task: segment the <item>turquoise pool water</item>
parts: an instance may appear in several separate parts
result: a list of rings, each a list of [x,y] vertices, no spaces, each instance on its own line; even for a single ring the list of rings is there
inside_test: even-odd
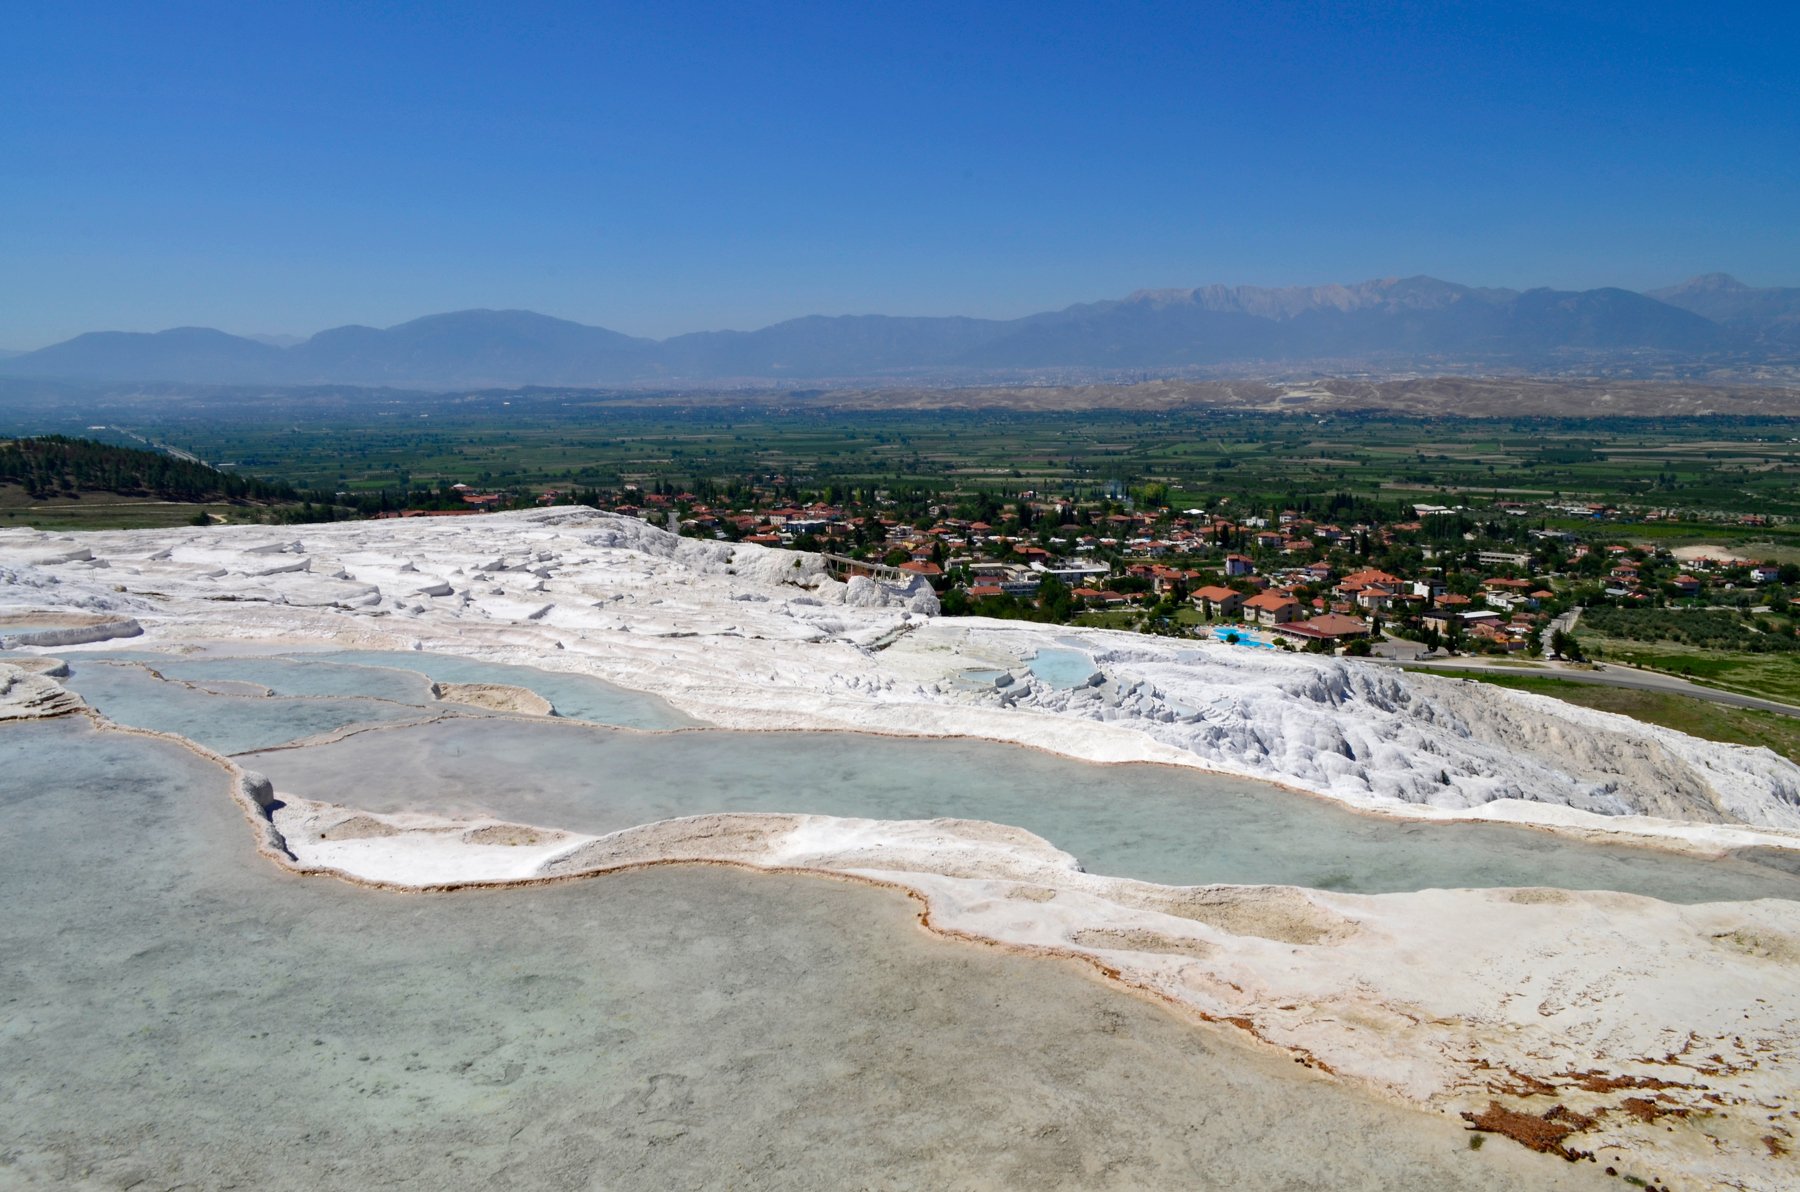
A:
[[[1066,690],[1086,685],[1098,671],[1092,657],[1084,651],[1059,648],[1045,648],[1038,651],[1030,661],[1029,667],[1032,674],[1050,686]]]
[[[432,705],[431,680],[418,672],[365,665],[352,665],[308,656],[290,657],[231,657],[171,660],[142,656],[155,670],[170,677],[197,682],[228,680],[254,683],[284,696],[305,696],[374,697],[422,706]]]
[[[1107,988],[1076,967],[933,938],[917,930],[911,902],[896,893],[807,878],[683,866],[527,890],[401,896],[283,875],[254,853],[220,771],[175,745],[103,733],[75,720],[0,725],[0,1184],[8,1188],[509,1188],[1170,1187],[1318,1187],[1317,1148],[1277,1144],[1295,1138],[1321,1140],[1334,1187],[1486,1190],[1601,1186],[1582,1166],[1495,1145],[1471,1153],[1457,1124],[1380,1103]]]
[[[183,735],[267,772],[286,792],[381,811],[414,810],[488,814],[594,834],[705,811],[769,811],[887,819],[970,818],[1024,827],[1069,852],[1092,871],[1168,884],[1271,883],[1374,893],[1436,887],[1545,886],[1623,890],[1681,902],[1800,896],[1800,874],[1782,871],[1783,857],[1750,857],[1710,862],[1647,850],[1588,845],[1551,834],[1499,825],[1418,823],[1354,814],[1334,804],[1264,784],[1174,767],[1094,765],[1024,748],[980,741],[900,739],[843,733],[626,732],[577,721],[496,716],[469,710],[434,723],[422,721],[442,712],[419,673],[384,665],[395,658],[449,681],[513,682],[585,711],[668,727],[657,701],[633,704],[614,688],[548,672],[429,655],[366,655],[156,660],[170,678],[221,683],[255,683],[289,693],[272,697],[214,694],[157,678],[144,668],[77,655],[69,685],[116,722]],[[333,744],[261,751],[342,728],[372,727]]]
[[[412,719],[431,714],[422,706],[355,697],[300,698],[210,694],[158,678],[142,667],[73,653],[68,658],[72,675],[63,681],[99,712],[120,724],[176,734],[226,754],[280,744],[360,724]],[[200,675],[199,664],[179,667],[184,675]],[[228,681],[242,677],[234,671],[213,676]]]
[[[1439,887],[1545,886],[1620,890],[1681,902],[1800,896],[1800,876],[1745,860],[1704,861],[1650,850],[1590,845],[1538,831],[1498,825],[1418,823],[1355,814],[1331,803],[1264,784],[1167,766],[1090,764],[1016,746],[968,740],[912,740],[847,733],[738,733],[713,730],[652,736],[549,721],[464,719],[364,734],[328,745],[245,756],[242,763],[269,775],[280,791],[380,811],[424,810],[492,814],[518,821],[594,833],[703,812],[768,811],[886,819],[969,818],[1024,827],[1072,854],[1090,871],[1168,884],[1273,883],[1372,893]]]
[[[452,708],[472,714],[472,710],[433,699],[431,681],[493,683],[526,687],[550,700],[559,715],[635,729],[689,728],[697,723],[659,698],[583,676],[420,653],[376,652],[255,656],[173,656],[143,651],[72,652],[70,686],[116,723],[176,733],[228,754],[273,745],[365,722],[377,723],[434,714]],[[253,699],[204,692],[156,679],[143,666],[174,680],[203,684],[250,683],[276,692],[275,698]]]
[[[414,671],[440,682],[505,684],[526,687],[549,700],[560,716],[637,729],[664,729],[690,727],[699,723],[654,695],[624,688],[588,676],[418,652],[351,651],[309,655],[305,657],[363,667],[399,668]]]

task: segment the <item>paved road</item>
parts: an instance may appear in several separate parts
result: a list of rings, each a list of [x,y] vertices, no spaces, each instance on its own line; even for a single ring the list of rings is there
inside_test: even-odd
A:
[[[1364,661],[1385,665],[1398,665],[1454,676],[1456,671],[1479,672],[1558,679],[1576,683],[1655,691],[1683,695],[1719,704],[1800,717],[1800,707],[1695,684],[1674,676],[1607,663],[1604,671],[1578,669],[1555,663],[1527,666],[1488,663],[1472,658],[1459,657],[1451,659],[1428,659],[1424,660],[1369,658]]]
[[[1603,670],[1579,668],[1552,661],[1527,666],[1486,662],[1473,657],[1421,659],[1406,656],[1400,647],[1418,648],[1416,643],[1388,638],[1381,643],[1393,651],[1387,656],[1370,657],[1365,661],[1454,674],[1458,671],[1535,676],[1591,685],[1654,691],[1682,695],[1724,705],[1800,717],[1800,707],[1700,685],[1662,672],[1644,670],[1609,662]],[[1578,606],[1556,617],[1544,629],[1545,642],[1557,627],[1572,634],[1583,610]]]

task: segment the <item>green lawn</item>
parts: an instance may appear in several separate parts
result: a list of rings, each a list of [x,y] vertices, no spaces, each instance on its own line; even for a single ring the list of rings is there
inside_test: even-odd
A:
[[[208,513],[214,520],[253,521],[253,507],[223,503],[191,504],[96,493],[73,499],[31,500],[18,486],[0,485],[0,528],[26,527],[54,531],[159,528],[191,524],[198,513]]]
[[[1134,629],[1143,614],[1140,609],[1100,609],[1084,611],[1076,616],[1070,623],[1079,626],[1113,629]]]
[[[1705,650],[1673,642],[1642,643],[1623,639],[1581,635],[1581,640],[1590,653],[1597,647],[1604,659],[1678,675],[1708,686],[1777,701],[1800,704],[1800,653],[1754,653]]]
[[[1460,672],[1457,677],[1554,697],[1579,706],[1623,714],[1642,721],[1676,729],[1704,739],[1766,748],[1800,763],[1800,719],[1770,712],[1730,707],[1679,694],[1595,685],[1539,676]]]

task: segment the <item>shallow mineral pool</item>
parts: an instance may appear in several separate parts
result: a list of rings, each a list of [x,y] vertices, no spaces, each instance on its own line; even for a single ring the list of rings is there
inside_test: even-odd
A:
[[[687,727],[697,723],[656,696],[628,690],[591,677],[421,653],[345,652],[293,655],[181,656],[141,652],[71,652],[68,685],[116,723],[178,734],[227,754],[265,747],[365,723],[413,719],[452,708],[431,695],[431,681],[499,684],[526,687],[550,700],[559,715],[629,728],[660,729]],[[241,698],[253,692],[218,684],[251,684],[275,693],[273,698]],[[202,684],[214,690],[196,690],[186,684]]]
[[[1490,824],[1416,822],[1357,814],[1326,801],[1265,784],[1168,766],[1095,764],[993,742],[894,738],[851,733],[743,733],[717,730],[647,735],[553,721],[462,719],[372,731],[330,744],[244,755],[242,764],[267,774],[280,792],[382,812],[413,810],[493,815],[503,819],[598,834],[668,818],[710,812],[787,812],[884,819],[967,818],[1023,827],[1071,853],[1088,871],[1167,884],[1284,884],[1367,893],[1440,888],[1527,886],[1619,890],[1680,902],[1800,897],[1800,875],[1741,859],[1711,861],[1646,849],[1595,845],[1545,832]]]
[[[1029,663],[1030,672],[1052,688],[1071,689],[1087,684],[1097,672],[1093,658],[1084,651],[1059,648],[1044,648],[1037,651]]]
[[[330,732],[356,724],[415,719],[431,714],[423,706],[355,696],[307,698],[217,694],[162,679],[143,666],[73,654],[68,658],[72,674],[63,682],[104,715],[120,724],[176,734],[226,754],[259,748]],[[237,680],[235,674],[219,673],[216,680]]]
[[[9,1187],[425,1187],[606,1188],[1076,1187],[1593,1188],[1609,1183],[1594,1169],[1496,1144],[1474,1152],[1457,1123],[1379,1103],[1104,985],[1077,966],[936,939],[917,929],[912,904],[894,892],[793,876],[677,866],[534,889],[405,896],[283,874],[257,855],[221,772],[180,745],[98,731],[73,719],[0,726],[0,1083],[0,1184]]]
[[[882,819],[969,818],[1025,828],[1071,854],[1088,871],[1167,884],[1284,884],[1367,893],[1443,888],[1533,886],[1617,890],[1681,902],[1800,897],[1800,879],[1789,858],[1758,853],[1711,861],[1653,850],[1591,844],[1541,831],[1490,824],[1417,822],[1358,814],[1330,802],[1262,783],[1176,767],[1094,764],[995,742],[889,738],[858,733],[621,732],[592,723],[490,715],[468,708],[447,717],[425,679],[525,685],[596,720],[603,715],[658,726],[692,723],[661,701],[580,676],[424,654],[333,653],[283,657],[77,656],[70,685],[118,723],[170,732],[242,758],[287,793],[372,810],[477,814],[595,834],[707,812],[788,812]],[[196,688],[193,683],[258,685],[284,694],[265,698]],[[330,744],[271,748],[345,729],[354,734]],[[150,657],[156,672],[122,661]]]
[[[169,664],[159,660],[144,665],[73,654],[68,657],[71,674],[63,682],[104,715],[118,724],[176,734],[223,753],[233,753],[310,737],[357,725],[417,719],[431,715],[429,690],[421,684],[418,703],[401,702],[380,696],[354,695],[265,697],[248,694],[221,694],[157,677],[178,671],[190,682],[244,682],[243,676],[230,668],[214,674],[202,673],[199,664]],[[260,677],[248,681],[272,687]]]
[[[362,665],[351,665],[314,656],[286,657],[237,656],[227,657],[149,661],[156,671],[170,677],[197,682],[232,680],[257,684],[283,696],[347,696],[379,698],[423,706],[432,704],[431,680],[419,671]]]
[[[370,667],[398,668],[413,671],[440,682],[501,684],[527,687],[550,701],[560,716],[629,728],[662,729],[689,727],[699,723],[652,694],[623,688],[589,676],[419,652],[342,651],[300,657]]]

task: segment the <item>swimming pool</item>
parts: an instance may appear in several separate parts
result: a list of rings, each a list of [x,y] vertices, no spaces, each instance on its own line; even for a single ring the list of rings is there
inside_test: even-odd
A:
[[[1217,641],[1254,648],[1271,649],[1277,648],[1273,642],[1257,635],[1254,631],[1242,626],[1212,626],[1211,635]]]

